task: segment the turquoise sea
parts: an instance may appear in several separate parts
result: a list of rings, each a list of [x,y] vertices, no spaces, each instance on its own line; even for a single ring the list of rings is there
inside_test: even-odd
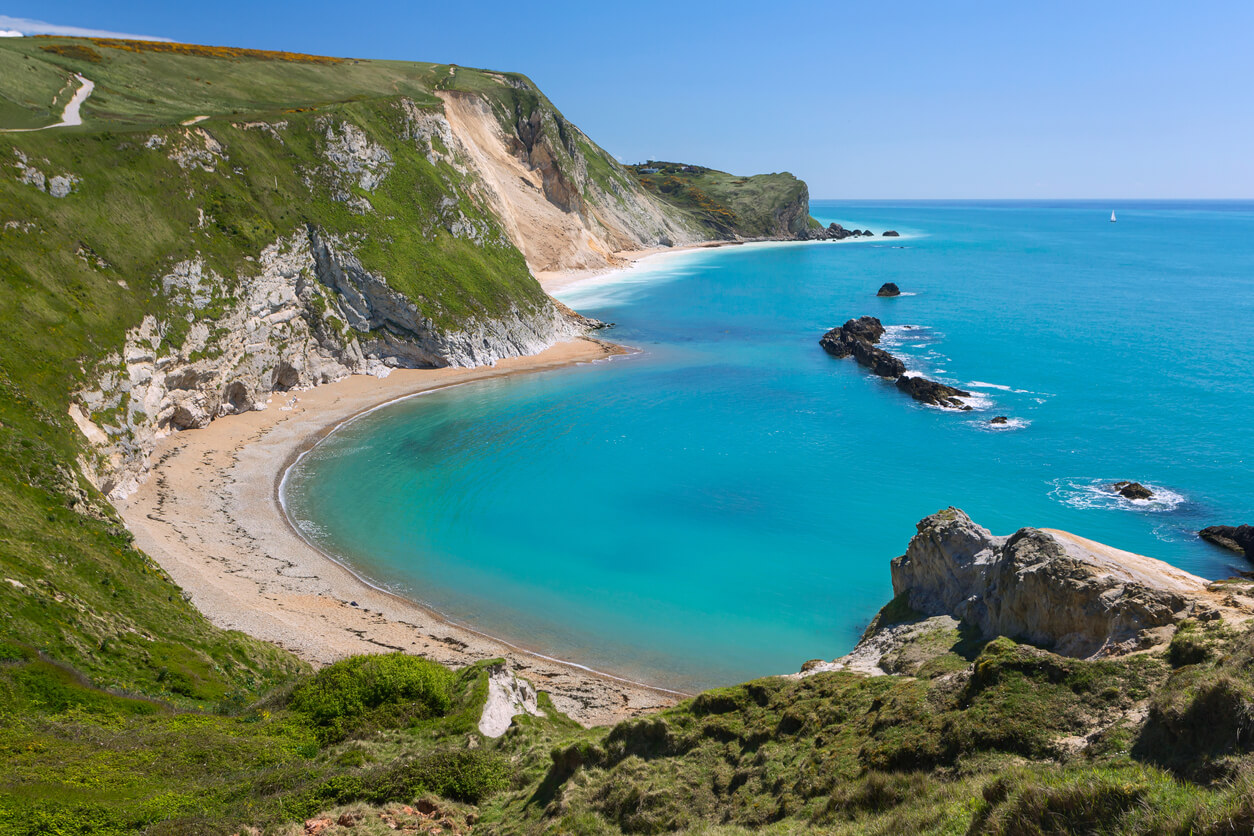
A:
[[[889,560],[902,553],[920,517],[953,504],[999,535],[1026,525],[1061,528],[1216,579],[1252,566],[1195,538],[1202,525],[1254,523],[1254,203],[814,202],[816,218],[903,236],[837,243],[751,245],[662,256],[615,277],[575,286],[560,297],[586,314],[618,323],[603,336],[644,350],[609,362],[447,389],[379,409],[333,433],[292,471],[284,489],[290,513],[311,539],[371,580],[487,632],[544,653],[649,683],[687,691],[797,669],[806,659],[843,655],[891,593]],[[978,393],[980,410],[958,414],[920,406],[849,361],[829,358],[817,344],[826,329],[866,313],[890,326],[891,349],[920,371]],[[1139,504],[1111,497],[1098,487],[1117,479],[1141,480],[1161,499]],[[909,296],[875,298],[884,281],[895,281]],[[1006,430],[988,426],[994,414],[1013,419]]]

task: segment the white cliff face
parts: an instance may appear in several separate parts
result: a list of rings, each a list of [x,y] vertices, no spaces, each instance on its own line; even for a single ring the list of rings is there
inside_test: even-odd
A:
[[[514,717],[521,714],[544,716],[539,708],[537,691],[530,681],[517,676],[504,662],[489,668],[488,696],[478,726],[481,733],[490,738],[498,738],[508,730]]]
[[[164,322],[150,315],[129,332],[122,351],[105,359],[96,387],[77,392],[70,414],[101,455],[91,475],[103,491],[115,498],[132,493],[147,472],[147,458],[158,440],[173,431],[203,427],[218,417],[265,408],[272,394],[332,382],[350,374],[386,375],[394,368],[490,365],[503,358],[536,353],[585,329],[547,301],[533,310],[516,310],[506,317],[469,320],[455,330],[440,329],[382,278],[365,270],[346,245],[330,240],[312,227],[263,250],[257,275],[226,280],[195,259],[179,263],[161,280],[166,295],[184,309],[190,322]],[[197,316],[215,306],[226,311],[214,320]]]

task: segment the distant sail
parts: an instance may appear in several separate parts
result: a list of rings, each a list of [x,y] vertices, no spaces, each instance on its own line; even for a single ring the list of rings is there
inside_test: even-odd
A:
[[[1117,222],[1115,213],[1116,212],[1112,211],[1110,222],[1114,223]]]

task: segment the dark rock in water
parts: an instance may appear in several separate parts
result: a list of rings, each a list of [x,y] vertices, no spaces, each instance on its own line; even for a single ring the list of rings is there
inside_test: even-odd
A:
[[[842,225],[833,222],[826,228],[821,227],[802,230],[794,236],[799,240],[839,240],[862,235],[862,230],[847,230]]]
[[[863,237],[872,237],[875,235],[874,234],[871,230],[867,229],[869,230],[865,230],[861,233]]]
[[[870,344],[864,341],[858,341],[852,352],[855,359],[858,363],[866,367],[878,376],[893,379],[900,377],[905,373],[906,367],[903,361],[879,347]]]
[[[1212,526],[1202,529],[1198,534],[1205,540],[1221,547],[1242,553],[1248,558],[1254,560],[1254,526],[1244,524],[1237,526]]]
[[[858,319],[848,320],[845,324],[826,333],[820,340],[820,345],[831,355],[838,358],[853,356],[858,363],[868,368],[875,374],[882,377],[895,378],[903,374],[907,368],[901,360],[874,345],[886,332],[878,318],[865,316]]]
[[[827,351],[837,357],[848,357],[852,352],[852,341],[861,340],[871,343],[877,343],[885,332],[883,325],[876,317],[864,316],[857,319],[850,319],[845,324],[826,333],[820,342]]]
[[[876,295],[879,297],[898,297],[901,293],[899,288],[894,282],[887,282],[881,286]]]
[[[1003,425],[1008,423],[1008,418],[1005,416],[996,416],[990,420],[990,424],[1003,424]]]
[[[1142,500],[1153,498],[1153,493],[1149,489],[1137,482],[1127,481],[1119,481],[1110,486],[1110,488],[1125,498],[1131,499]]]
[[[899,233],[894,230],[888,230],[882,233],[882,237],[900,237]]]
[[[972,393],[919,376],[907,376],[903,374],[896,382],[897,387],[917,401],[928,404],[956,410],[968,411],[973,408],[958,398],[967,397]]]

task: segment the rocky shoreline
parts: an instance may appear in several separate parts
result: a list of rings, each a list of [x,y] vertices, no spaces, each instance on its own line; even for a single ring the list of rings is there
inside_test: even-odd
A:
[[[1185,619],[1242,624],[1254,617],[1254,598],[1249,587],[1207,581],[1156,559],[1115,549],[1059,530],[1023,528],[1008,536],[994,536],[962,511],[951,507],[921,519],[904,555],[891,560],[894,601],[882,609],[851,653],[834,661],[808,661],[799,675],[845,670],[874,675],[908,672],[926,656],[929,635],[959,629],[972,642],[1006,636],[1064,656],[1089,659],[1123,655],[1165,646]]]
[[[972,407],[960,399],[972,396],[970,392],[946,385],[909,372],[903,361],[876,345],[885,333],[882,323],[876,317],[864,316],[857,319],[850,319],[843,325],[828,331],[820,340],[820,344],[828,354],[839,359],[852,356],[860,364],[878,376],[894,380],[897,388],[921,403],[957,411],[970,411]]]

